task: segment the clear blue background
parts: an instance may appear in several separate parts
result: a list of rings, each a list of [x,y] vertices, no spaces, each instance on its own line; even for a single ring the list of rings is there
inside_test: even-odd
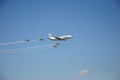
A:
[[[74,36],[71,40],[60,42],[61,45],[56,48],[48,47],[42,48],[35,50],[35,49],[28,51],[21,51],[4,53],[0,53],[0,76],[6,80],[120,80],[120,70],[120,0],[0,0],[0,43],[2,43],[22,40],[26,38],[31,39],[37,39],[40,37],[44,38],[44,42],[36,42],[16,44],[12,45],[0,46],[0,50],[4,50],[18,48],[23,47],[43,45],[50,44],[53,42],[47,39],[49,32],[56,35],[60,36],[61,35],[70,34]],[[88,69],[89,72],[86,76],[78,78],[73,76],[76,76],[77,71],[82,69]]]

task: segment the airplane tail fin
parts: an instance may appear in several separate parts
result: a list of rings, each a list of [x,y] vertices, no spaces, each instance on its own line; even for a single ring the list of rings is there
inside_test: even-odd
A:
[[[50,33],[48,33],[48,36],[50,37],[54,36]]]

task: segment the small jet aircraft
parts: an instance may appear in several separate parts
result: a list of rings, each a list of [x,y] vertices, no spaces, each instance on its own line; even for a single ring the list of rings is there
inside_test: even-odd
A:
[[[39,38],[38,41],[43,41],[43,38]]]
[[[28,39],[24,39],[25,42],[29,42],[31,40]]]
[[[55,36],[50,33],[48,33],[49,39],[55,41],[65,41],[73,37],[74,36],[69,35],[61,36]]]
[[[56,47],[61,44],[58,43],[55,43],[52,47]]]
[[[53,45],[52,47],[57,47],[57,45]]]

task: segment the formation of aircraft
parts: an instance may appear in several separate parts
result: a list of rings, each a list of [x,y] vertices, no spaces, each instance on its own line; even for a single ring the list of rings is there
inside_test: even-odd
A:
[[[65,41],[72,38],[74,36],[70,35],[58,36],[53,35],[50,33],[48,33],[48,39],[54,41]],[[10,42],[6,43],[0,43],[0,46],[7,45],[18,44],[26,42],[32,42],[39,41],[43,41],[45,39],[42,38],[40,38],[36,40],[25,39],[21,41]],[[39,46],[35,47],[37,46],[33,47],[29,47],[25,48],[13,49],[12,50],[13,51],[16,50],[14,51],[18,50],[22,50],[27,49],[41,47]],[[59,42],[55,43],[52,45],[50,46],[53,47],[55,48],[56,47],[59,47],[57,46],[61,44],[57,43]],[[11,50],[0,50],[2,52],[7,51],[11,51]],[[49,46],[51,45],[46,45]]]
[[[48,33],[48,36],[49,40],[56,41],[65,41],[72,38],[74,36],[70,35],[58,36],[53,35],[50,33]],[[61,44],[58,43],[55,43],[52,47],[56,47]],[[31,40],[27,39],[24,39],[25,42],[29,42]],[[43,41],[43,38],[39,38],[38,41]]]

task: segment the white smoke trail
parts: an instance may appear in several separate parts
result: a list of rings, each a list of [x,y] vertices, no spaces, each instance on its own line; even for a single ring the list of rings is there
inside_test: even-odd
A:
[[[28,42],[34,42],[39,40],[31,40],[29,41],[18,41],[14,42],[2,43],[0,45],[8,45],[21,43]]]
[[[48,47],[52,46],[52,44],[48,44],[48,45],[37,46],[31,47],[20,48],[14,49],[4,50],[0,50],[0,53],[7,52],[17,51],[22,50],[27,50],[31,49],[40,48]]]

